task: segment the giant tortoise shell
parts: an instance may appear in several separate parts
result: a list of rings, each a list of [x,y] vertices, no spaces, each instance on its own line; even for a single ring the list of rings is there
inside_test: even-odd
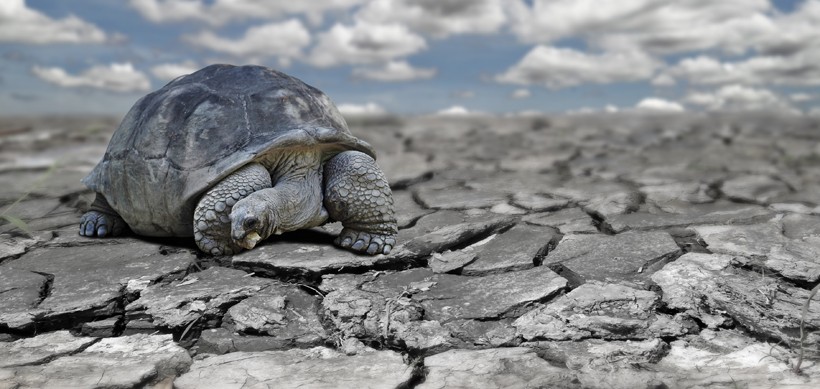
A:
[[[102,160],[83,181],[88,187],[102,195],[135,233],[151,236],[193,236],[193,212],[201,195],[231,173],[259,157],[287,147],[321,145],[329,158],[335,153],[347,150],[356,150],[375,158],[375,152],[369,144],[351,135],[343,118],[327,96],[319,90],[281,72],[259,66],[211,65],[191,74],[177,78],[158,90],[143,97],[131,108],[114,134]]]

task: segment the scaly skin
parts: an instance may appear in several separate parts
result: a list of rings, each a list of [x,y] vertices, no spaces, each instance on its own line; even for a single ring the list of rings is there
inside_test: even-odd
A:
[[[324,205],[332,219],[343,223],[344,229],[334,243],[344,248],[373,255],[381,253],[388,254],[396,244],[397,224],[395,215],[391,189],[383,173],[374,160],[366,154],[356,151],[345,151],[327,161],[324,167],[324,184],[325,192]]]
[[[233,206],[240,200],[257,191],[271,186],[271,178],[267,169],[259,163],[251,163],[239,169],[225,178],[202,196],[194,212],[194,235],[197,246],[204,252],[215,255],[225,255],[237,253],[243,249],[231,238],[231,221],[230,216]]]

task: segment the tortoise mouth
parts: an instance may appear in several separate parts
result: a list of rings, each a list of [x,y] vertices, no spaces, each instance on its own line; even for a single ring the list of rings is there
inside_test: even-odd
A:
[[[262,239],[260,235],[257,232],[253,231],[245,235],[245,237],[238,241],[237,244],[244,248],[249,250],[255,247],[258,242]]]

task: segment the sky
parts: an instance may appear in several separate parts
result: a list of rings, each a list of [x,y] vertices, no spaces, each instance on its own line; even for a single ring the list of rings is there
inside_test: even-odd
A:
[[[279,69],[325,91],[344,113],[440,114],[444,115],[638,111],[705,111],[771,109],[820,116],[820,0],[617,0],[201,0],[0,0],[0,115],[77,114],[124,114],[138,98],[176,78],[213,63],[257,64]]]

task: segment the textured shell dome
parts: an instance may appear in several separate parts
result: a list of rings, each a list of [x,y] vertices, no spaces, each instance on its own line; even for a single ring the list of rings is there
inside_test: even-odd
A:
[[[203,192],[240,167],[264,155],[293,146],[318,147],[327,152],[327,157],[344,150],[358,150],[375,157],[372,147],[351,135],[344,120],[328,97],[320,91],[291,76],[260,66],[212,65],[191,74],[177,78],[162,88],[143,97],[131,108],[113,135],[103,159],[83,181],[91,189],[102,194],[136,233],[153,236],[192,236],[193,210]]]

